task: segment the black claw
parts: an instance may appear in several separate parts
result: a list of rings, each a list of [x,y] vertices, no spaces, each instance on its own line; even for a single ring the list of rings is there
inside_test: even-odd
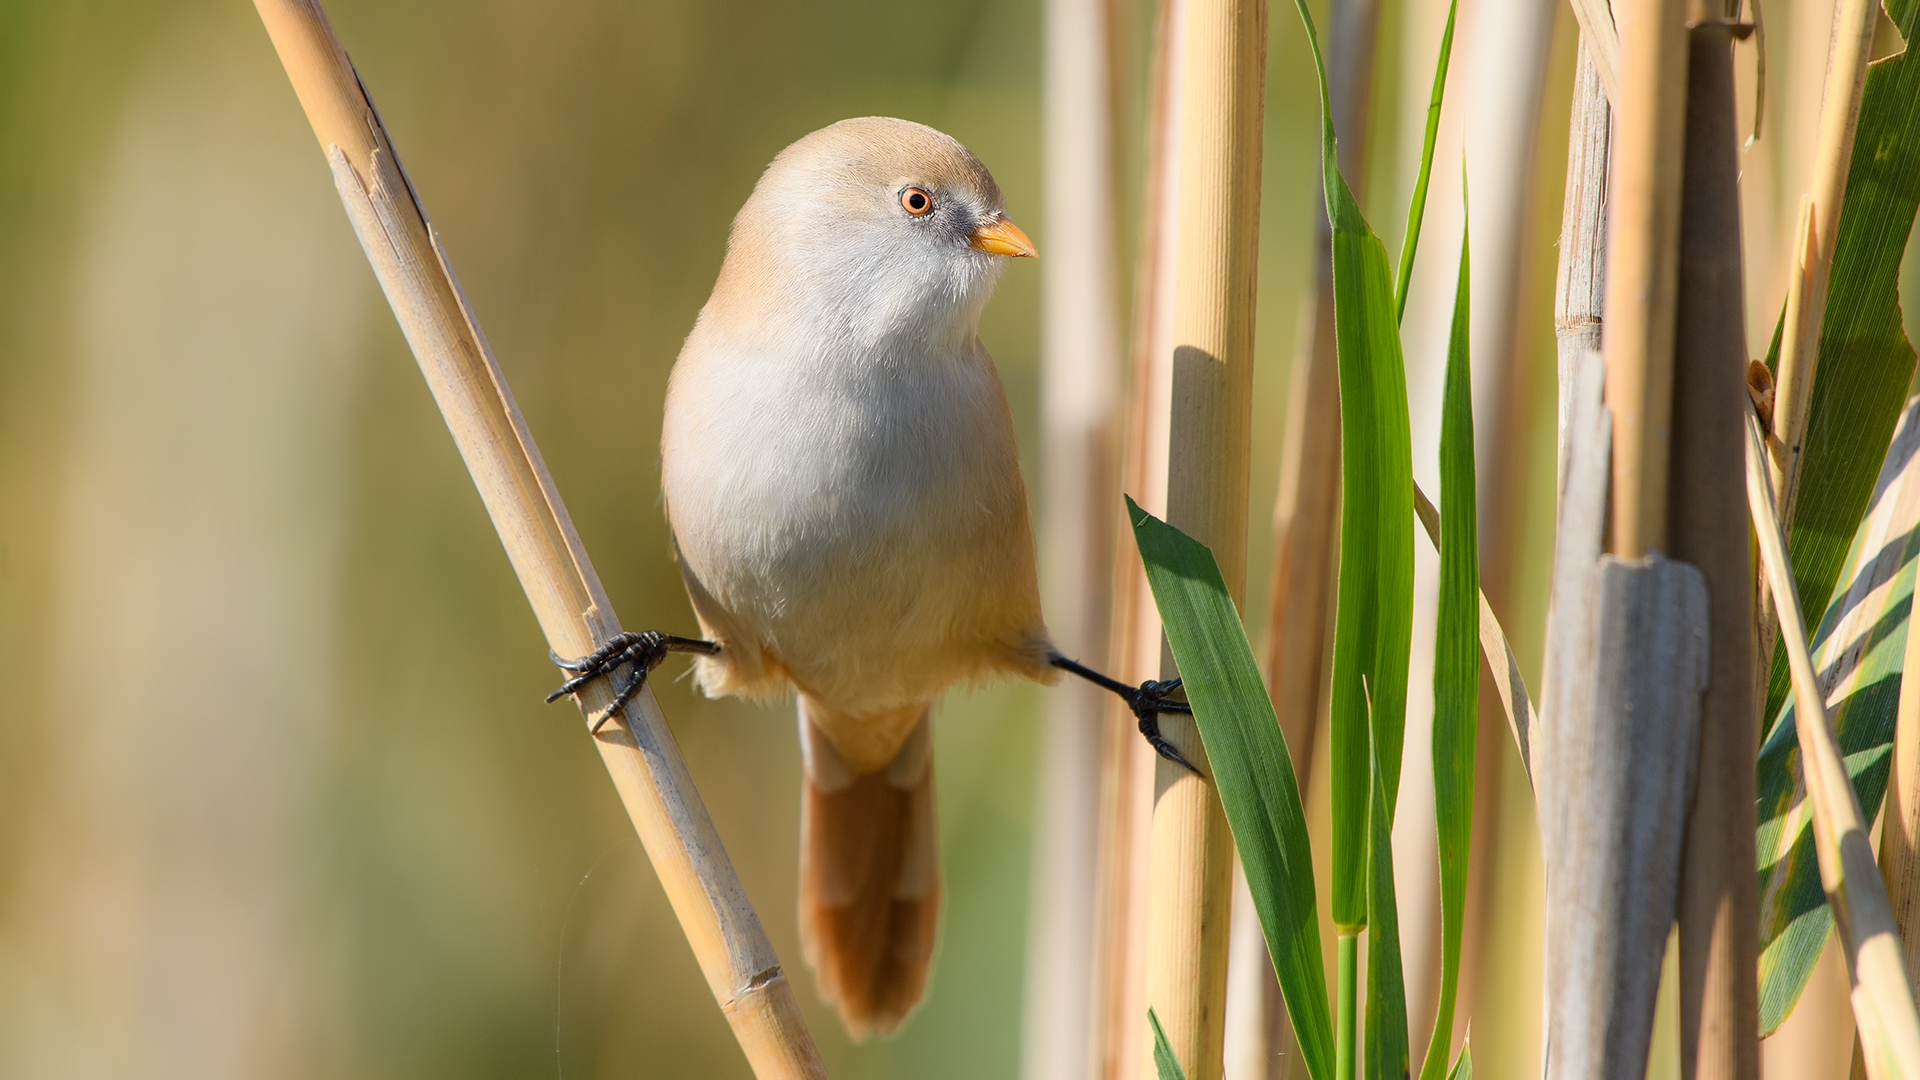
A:
[[[1166,696],[1180,689],[1182,679],[1176,678],[1164,681],[1149,680],[1127,695],[1128,704],[1138,719],[1140,733],[1159,756],[1185,768],[1197,776],[1205,776],[1172,743],[1165,739],[1160,730],[1159,715],[1163,713],[1192,714],[1191,703]]]
[[[1139,714],[1139,732],[1160,757],[1187,769],[1198,777],[1204,777],[1200,770],[1187,760],[1174,745],[1163,736],[1160,730],[1157,712],[1150,711]]]
[[[620,666],[630,664],[634,673],[630,680],[620,687],[611,703],[591,717],[591,729],[596,733],[613,716],[621,711],[646,683],[648,674],[661,663],[669,652],[691,652],[712,655],[721,651],[717,643],[665,634],[655,631],[620,633],[587,656],[569,662],[550,651],[550,657],[556,666],[574,674],[545,698],[548,703],[576,692],[596,679],[610,675]]]

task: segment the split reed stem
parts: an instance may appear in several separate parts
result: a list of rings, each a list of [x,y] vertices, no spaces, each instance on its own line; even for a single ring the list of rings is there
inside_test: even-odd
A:
[[[388,136],[318,0],[254,0],[331,169],[345,209],[464,459],[552,650],[562,656],[582,656],[621,632],[618,620]],[[604,725],[593,738],[708,982],[755,1074],[763,1080],[813,1080],[826,1074],[775,952],[747,899],[650,689],[637,694],[616,722]],[[603,679],[577,696],[589,716],[610,704],[612,691]]]
[[[1784,528],[1791,529],[1797,497],[1797,485],[1817,368],[1831,263],[1834,255],[1857,122],[1880,0],[1841,0],[1835,18],[1809,189],[1801,205],[1801,218],[1790,249],[1795,260],[1789,280],[1776,382],[1771,469],[1773,490]]]

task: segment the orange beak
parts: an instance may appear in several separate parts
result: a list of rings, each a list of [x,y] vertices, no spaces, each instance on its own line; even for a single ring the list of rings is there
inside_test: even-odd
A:
[[[1023,230],[1002,216],[997,216],[978,225],[969,236],[970,246],[995,254],[1016,257],[1037,257],[1037,251]]]

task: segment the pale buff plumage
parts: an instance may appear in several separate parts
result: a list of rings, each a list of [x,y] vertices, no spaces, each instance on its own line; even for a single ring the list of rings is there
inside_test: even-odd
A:
[[[684,578],[703,629],[723,650],[695,663],[705,692],[769,698],[798,690],[807,781],[802,818],[802,929],[823,990],[855,1032],[892,1029],[920,996],[932,947],[939,892],[927,727],[934,699],[953,684],[1002,674],[1051,681],[1026,497],[1007,398],[976,330],[1007,253],[1032,254],[1022,234],[1006,225],[1002,195],[987,170],[959,143],[932,129],[896,119],[848,119],[803,138],[776,157],[735,219],[724,266],[670,377],[663,434],[663,488]],[[909,186],[931,194],[933,210],[916,217],[900,201]]]

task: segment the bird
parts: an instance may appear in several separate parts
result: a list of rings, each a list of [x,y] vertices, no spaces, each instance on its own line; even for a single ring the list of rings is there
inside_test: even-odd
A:
[[[615,714],[668,652],[690,653],[702,692],[769,702],[795,696],[802,762],[799,917],[803,950],[824,998],[855,1038],[894,1031],[923,996],[933,954],[941,898],[930,727],[935,705],[948,688],[1001,677],[1054,683],[1064,671],[1090,679],[1128,700],[1155,749],[1173,754],[1155,726],[1159,712],[1188,711],[1173,681],[1128,686],[1059,654],[1043,619],[1028,501],[1007,393],[979,336],[979,320],[1009,259],[1036,257],[1034,243],[1008,218],[1003,193],[981,161],[952,136],[906,119],[867,117],[844,120],[801,137],[772,159],[733,221],[720,273],[669,374],[661,439],[661,485],[675,556],[703,637],[626,633],[565,667],[572,675],[554,698],[626,664],[634,671],[598,723]]]

